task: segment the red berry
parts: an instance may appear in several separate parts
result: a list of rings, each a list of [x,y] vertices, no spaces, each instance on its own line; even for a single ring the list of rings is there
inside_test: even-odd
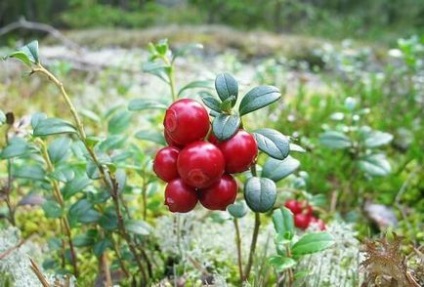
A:
[[[166,131],[165,129],[164,133],[164,137],[166,142],[169,146],[176,147],[181,149],[184,146],[177,143],[170,137]]]
[[[303,213],[309,216],[312,216],[313,212],[313,210],[311,206],[306,202],[303,203],[303,208],[302,213]]]
[[[183,183],[181,179],[178,178],[168,183],[165,189],[165,203],[168,207],[171,212],[176,212],[185,213],[191,211],[196,205],[198,201],[197,193],[195,189]]]
[[[295,215],[301,213],[302,211],[302,207],[301,202],[298,201],[294,199],[289,199],[291,200],[285,201],[287,202],[283,205],[287,208]]]
[[[325,223],[320,219],[317,218],[313,216],[311,218],[310,224],[313,224],[317,226],[319,230],[321,230],[322,231],[326,229]]]
[[[226,165],[225,169],[227,173],[237,173],[245,171],[253,164],[257,156],[258,152],[258,148],[257,143],[254,137],[250,134],[244,130],[240,130],[231,138],[223,142],[218,143],[217,145],[223,153],[225,159]]]
[[[206,188],[219,181],[224,172],[225,163],[223,154],[217,147],[210,143],[202,141],[198,141],[190,144],[181,150],[177,162],[177,169],[180,176],[185,183],[196,188]]]
[[[179,149],[172,147],[164,147],[158,151],[155,157],[153,164],[153,169],[157,176],[163,180],[168,182],[178,177],[177,164],[177,160],[179,153]]]
[[[311,220],[311,217],[312,216],[301,213],[299,214],[294,215],[294,222],[295,226],[299,228],[304,230],[308,227]]]
[[[206,208],[213,210],[226,210],[227,206],[234,203],[237,195],[237,183],[231,175],[223,175],[219,181],[210,187],[206,189],[200,190],[199,196],[199,200],[202,205]]]
[[[208,133],[210,126],[209,118],[207,110],[199,103],[190,99],[182,99],[175,102],[167,109],[163,123],[167,134],[174,142],[180,145],[185,145],[189,143],[203,139]]]

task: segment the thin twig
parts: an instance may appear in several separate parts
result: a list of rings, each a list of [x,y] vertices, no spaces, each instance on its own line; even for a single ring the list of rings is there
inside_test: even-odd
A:
[[[239,271],[240,281],[243,281],[244,277],[243,274],[242,259],[241,244],[240,227],[239,229],[238,219],[234,217],[233,221],[235,229],[235,233],[236,237],[235,238],[237,250],[237,255],[238,265]]]
[[[31,265],[30,267],[31,269],[35,274],[40,282],[43,286],[44,287],[50,287],[50,285],[47,281],[37,264],[30,258]]]
[[[257,240],[258,239],[260,223],[260,213],[256,212],[255,215],[255,219],[254,228],[252,236],[252,238],[248,260],[244,274],[244,280],[242,281],[248,280],[251,270],[255,253]]]

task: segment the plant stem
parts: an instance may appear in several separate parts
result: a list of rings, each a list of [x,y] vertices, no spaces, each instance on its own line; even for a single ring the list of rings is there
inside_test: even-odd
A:
[[[245,270],[244,279],[243,281],[248,280],[251,270],[255,253],[257,240],[258,239],[260,223],[260,213],[255,212],[255,219],[254,228],[252,236],[252,240],[251,242],[249,256],[247,265]]]
[[[178,95],[176,91],[175,80],[175,71],[173,63],[173,60],[172,62],[165,56],[161,57],[161,58],[169,70],[168,74],[169,84],[171,92],[172,100],[174,102],[178,99]]]
[[[242,261],[241,242],[240,230],[239,227],[238,220],[239,219],[235,218],[233,220],[235,228],[236,238],[235,238],[237,249],[237,254],[238,264],[240,280],[242,283],[244,278],[243,273]]]
[[[113,201],[118,220],[118,227],[121,234],[127,243],[139,269],[146,280],[146,273],[142,264],[134,243],[126,229],[121,211],[118,192],[118,186],[113,174],[109,171],[106,172],[105,168],[99,161],[92,147],[88,144],[86,134],[83,125],[75,108],[66,91],[62,82],[61,82],[51,73],[40,64],[32,69],[32,74],[37,72],[46,75],[59,89],[73,117],[80,138],[87,150],[91,158],[100,171],[101,178],[106,186],[109,186],[110,190],[109,191]]]
[[[76,254],[72,239],[72,237],[70,225],[66,215],[62,215],[60,219],[61,220],[67,237],[71,255],[71,261],[73,266],[74,272],[75,277],[78,277],[79,273],[78,270]],[[41,152],[47,166],[47,170],[50,174],[54,172],[54,167],[49,156],[46,144],[41,140],[36,141],[41,144]],[[64,201],[60,189],[59,184],[55,179],[50,179],[53,189],[53,194],[57,202],[58,202],[62,209],[65,207]]]

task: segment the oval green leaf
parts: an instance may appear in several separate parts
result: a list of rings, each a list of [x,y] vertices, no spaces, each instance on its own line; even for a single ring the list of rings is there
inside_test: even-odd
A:
[[[245,216],[247,214],[248,210],[246,205],[244,201],[237,201],[236,203],[229,205],[227,209],[230,214],[235,218],[241,218]]]
[[[77,131],[75,127],[69,122],[58,118],[48,118],[38,121],[38,122],[33,131],[33,135],[37,137],[53,135],[57,134],[72,133],[76,133]]]
[[[224,73],[217,75],[215,82],[215,87],[219,97],[223,102],[232,96],[234,97],[231,101],[231,106],[232,108],[235,104],[237,100],[238,92],[238,85],[237,81],[229,74],[227,73]]]
[[[227,140],[229,139],[236,133],[240,126],[241,121],[239,115],[234,115],[220,114],[214,118],[212,125],[213,132],[216,137],[221,141]]]
[[[23,156],[29,153],[33,150],[29,144],[27,143],[25,139],[18,137],[14,137],[9,140],[9,141],[8,145],[1,151],[0,156],[1,159],[6,159]]]
[[[131,219],[133,220],[127,220],[125,223],[126,228],[129,232],[140,235],[149,235],[152,229],[152,227],[146,222],[142,220],[135,220]]]
[[[319,140],[321,144],[330,148],[337,149],[343,149],[348,148],[352,146],[352,142],[350,140],[346,135],[341,132],[335,131],[329,130],[331,131],[326,131],[322,134],[320,135]]]
[[[65,159],[69,154],[69,150],[72,142],[71,142],[70,138],[66,137],[59,137],[51,142],[48,147],[48,151],[49,157],[52,163],[55,164]]]
[[[210,109],[219,113],[221,112],[221,102],[210,94],[211,93],[205,92],[198,93],[199,94],[203,103]]]
[[[334,244],[334,240],[332,236],[327,232],[318,232],[314,233],[310,233],[306,234],[297,241],[292,247],[292,254],[295,259],[303,255],[315,253],[321,251],[330,247]]]
[[[157,109],[166,110],[167,106],[161,102],[150,99],[131,99],[128,105],[128,110],[133,111],[139,111],[149,109]]]
[[[373,148],[384,145],[388,144],[393,139],[393,135],[391,134],[379,131],[373,131],[366,135],[366,136],[364,140],[364,144],[366,147]]]
[[[296,159],[290,156],[289,156],[283,160],[278,160],[273,158],[269,158],[265,163],[262,170],[262,176],[270,179],[277,182],[283,179],[291,174],[300,167],[300,162]]]
[[[262,213],[270,211],[273,207],[277,196],[276,187],[275,183],[271,180],[266,178],[252,177],[246,181],[244,188],[244,197],[249,208],[253,211]]]
[[[270,264],[275,268],[276,272],[282,272],[288,269],[293,268],[296,264],[297,263],[293,258],[280,256],[278,255],[273,255],[275,256],[271,256],[268,260],[269,264]]]
[[[286,158],[289,154],[290,150],[290,145],[289,138],[285,136],[279,132],[273,129],[264,128],[253,131],[253,135],[257,142],[259,149],[271,157],[282,160]]]
[[[362,158],[358,161],[358,165],[361,170],[370,176],[387,176],[391,171],[391,167],[390,163],[384,154],[372,154]]]
[[[293,214],[290,210],[284,207],[281,208],[276,210],[275,210],[272,215],[272,219],[274,227],[278,235],[283,237],[283,238],[287,240],[291,240],[293,238],[295,229],[294,226]]]
[[[258,86],[249,91],[243,98],[240,103],[239,112],[241,116],[259,109],[269,105],[273,103],[278,100],[281,96],[279,89],[273,86]]]

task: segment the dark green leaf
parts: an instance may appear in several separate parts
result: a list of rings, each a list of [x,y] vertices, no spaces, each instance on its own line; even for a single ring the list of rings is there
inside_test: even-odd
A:
[[[264,128],[253,131],[253,135],[258,143],[258,148],[270,156],[274,158],[282,160],[286,158],[289,154],[290,150],[290,145],[289,138],[285,136],[279,132],[272,129]]]
[[[57,168],[51,173],[48,175],[52,177],[52,178],[61,182],[66,182],[72,180],[75,176],[75,174],[74,167],[69,165],[62,165]]]
[[[300,162],[289,155],[288,157],[283,160],[278,160],[273,158],[269,158],[264,164],[262,172],[262,176],[270,179],[276,182],[283,179],[291,174],[300,167]]]
[[[240,200],[233,204],[229,205],[227,209],[230,214],[235,218],[241,218],[245,216],[247,214],[248,210],[246,205],[245,202]]]
[[[286,270],[294,267],[297,263],[293,258],[280,256],[276,255],[277,256],[271,256],[268,260],[268,261],[275,269],[277,273],[282,272]]]
[[[77,201],[70,207],[68,212],[69,218],[75,221],[78,221],[80,217],[87,213],[88,211],[92,209],[92,205],[88,200],[83,198]]]
[[[163,133],[153,129],[148,129],[144,130],[141,130],[136,133],[135,136],[137,139],[144,140],[156,143],[160,145],[166,145],[166,142]]]
[[[101,214],[95,210],[93,209],[88,209],[83,215],[79,216],[78,221],[82,223],[92,223],[96,222],[101,218]]]
[[[97,165],[94,163],[90,161],[87,163],[86,172],[87,176],[91,179],[96,180],[94,179],[98,179],[102,176],[100,176],[100,171]]]
[[[70,198],[77,193],[80,192],[91,183],[90,179],[85,175],[76,177],[72,180],[67,182],[61,191],[64,198],[66,200]]]
[[[103,214],[99,221],[100,226],[106,230],[111,231],[116,230],[118,227],[118,219],[115,213],[106,213],[104,214]]]
[[[26,140],[20,137],[14,137],[9,140],[9,141],[8,145],[1,151],[0,156],[1,159],[6,159],[23,156],[28,154],[33,151],[33,150],[30,145],[26,142]]]
[[[324,133],[320,135],[319,140],[322,144],[330,148],[337,149],[343,149],[348,148],[352,146],[352,142],[350,140],[344,133],[336,131],[325,131]]]
[[[17,51],[10,54],[8,57],[13,58],[15,58],[21,61],[28,66],[30,66],[33,64],[38,64],[39,62],[38,41],[33,41],[28,44],[24,46]]]
[[[391,171],[391,167],[390,163],[384,154],[373,154],[366,156],[358,160],[358,164],[359,168],[367,174],[371,176],[387,176]]]
[[[294,228],[294,224],[293,215],[291,211],[284,207],[278,209],[273,212],[272,219],[274,226],[274,228],[278,234],[282,236],[283,238],[287,240],[291,240],[293,238],[295,230]]]
[[[150,99],[145,99],[139,98],[141,99],[134,99],[130,101],[128,106],[128,110],[133,111],[139,111],[149,109],[157,109],[166,110],[167,108],[167,106],[161,102]]]
[[[222,141],[230,139],[237,131],[239,129],[241,121],[240,122],[240,117],[237,115],[233,115],[221,114],[214,118],[214,119],[212,123],[212,127],[214,135],[218,138],[218,140]]]
[[[94,254],[98,257],[101,257],[104,252],[105,252],[107,248],[111,248],[113,246],[110,240],[106,238],[99,241],[93,246],[93,250]]]
[[[61,119],[57,118],[47,118],[39,121],[35,127],[33,133],[34,136],[38,137],[43,136],[47,136],[56,134],[71,133],[76,133],[77,131],[76,129],[71,123]]]
[[[205,92],[204,92],[199,93],[203,103],[210,109],[219,113],[221,112],[221,105],[220,101],[210,94],[211,93]]]
[[[58,218],[62,216],[62,209],[59,204],[55,201],[51,200],[47,200],[42,204],[42,208],[47,218]]]
[[[178,93],[178,97],[185,91],[189,89],[202,88],[208,88],[208,89],[212,88],[211,85],[212,84],[211,81],[207,81],[203,80],[205,81],[194,81],[186,85],[180,89]]]
[[[152,229],[152,227],[146,222],[142,220],[127,220],[125,223],[125,225],[128,231],[135,234],[142,235],[149,235]]]
[[[241,101],[239,109],[239,112],[241,116],[259,109],[271,104],[278,100],[281,96],[279,89],[275,87],[271,86],[260,86],[254,88],[245,95]]]
[[[126,185],[127,177],[126,173],[124,169],[118,169],[115,174],[116,182],[117,180],[117,185],[118,193],[121,193],[125,187]]]
[[[230,103],[233,108],[237,100],[238,94],[238,85],[237,81],[229,74],[227,73],[223,73],[218,75],[217,76],[215,82],[215,87],[219,97],[223,102],[232,97],[231,103]]]
[[[246,181],[244,188],[244,197],[248,206],[252,211],[264,213],[270,211],[273,207],[276,200],[276,187],[275,183],[271,180],[266,178],[252,177]]]
[[[315,233],[308,233],[301,237],[292,247],[292,254],[294,258],[298,258],[303,255],[315,253],[326,249],[330,247],[334,244],[334,240],[332,236],[327,232],[317,232]]]
[[[31,116],[31,125],[34,130],[35,128],[38,124],[40,122],[46,119],[47,119],[47,115],[43,113],[36,113]]]
[[[45,179],[45,172],[42,166],[38,165],[24,165],[12,169],[12,174],[14,177],[35,180],[39,180],[41,181]]]
[[[48,150],[49,157],[52,163],[56,164],[65,159],[69,153],[70,148],[72,141],[67,137],[59,137],[51,142],[49,145]]]
[[[83,247],[92,246],[95,242],[97,235],[98,232],[95,230],[90,230],[85,233],[81,234],[80,234],[74,237],[73,240],[74,246],[79,247]]]
[[[119,134],[125,131],[129,126],[131,121],[132,115],[133,114],[126,111],[116,113],[109,121],[108,124],[108,132],[111,134]]]

